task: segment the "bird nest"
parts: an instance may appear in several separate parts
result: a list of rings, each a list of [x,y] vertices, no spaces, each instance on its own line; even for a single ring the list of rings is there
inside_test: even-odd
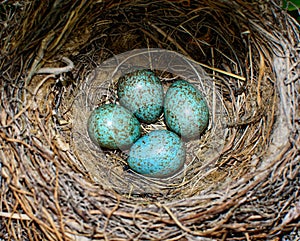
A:
[[[203,1],[167,0],[155,2],[147,1],[77,1],[39,3],[28,1],[10,1],[0,4],[1,34],[1,51],[0,166],[1,171],[0,240],[211,240],[252,240],[281,239],[292,240],[298,237],[300,209],[299,137],[300,67],[299,25],[281,9],[279,1]],[[88,138],[86,124],[89,113],[99,104],[117,101],[116,84],[119,77],[138,67],[152,69],[159,77],[165,89],[178,78],[186,79],[202,91],[210,110],[209,126],[199,139],[186,142],[187,160],[182,170],[174,176],[162,179],[145,177],[130,170],[126,164],[127,150],[104,150],[94,145]],[[143,133],[166,128],[162,117],[155,123],[142,125]]]

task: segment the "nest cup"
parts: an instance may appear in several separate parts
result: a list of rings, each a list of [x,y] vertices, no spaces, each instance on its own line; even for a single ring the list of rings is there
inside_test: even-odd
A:
[[[0,40],[1,48],[0,166],[1,172],[0,239],[7,240],[247,240],[296,240],[299,236],[300,203],[299,198],[300,175],[299,168],[299,73],[299,24],[282,9],[277,1],[254,1],[250,3],[219,1],[171,1],[149,2],[142,1],[94,2],[69,1],[50,3],[46,6],[23,1],[1,4],[4,22]],[[127,150],[110,151],[99,148],[90,141],[86,129],[87,119],[92,110],[101,104],[109,102],[117,103],[116,86],[119,77],[140,67],[154,70],[166,89],[175,79],[182,78],[194,84],[203,93],[210,110],[209,126],[200,138],[186,143],[187,161],[183,169],[174,176],[163,179],[148,178],[128,170],[126,162]],[[152,130],[166,128],[162,116],[157,123],[142,126],[144,134]]]
[[[209,185],[203,181],[210,174],[215,167],[215,162],[219,157],[229,130],[225,127],[225,123],[229,118],[225,109],[225,105],[217,92],[217,88],[214,82],[197,63],[176,52],[162,49],[136,49],[138,50],[128,51],[105,61],[99,66],[88,76],[73,105],[74,125],[73,132],[76,149],[80,152],[82,162],[93,178],[95,182],[101,183],[107,189],[112,189],[117,192],[129,196],[145,195],[159,197],[169,200],[193,195]],[[104,103],[118,103],[116,91],[118,79],[125,74],[135,71],[137,69],[151,69],[157,72],[161,80],[166,91],[172,82],[179,78],[187,80],[200,90],[206,100],[211,111],[211,116],[208,128],[205,133],[195,140],[186,142],[187,152],[187,156],[185,166],[180,172],[168,178],[162,180],[150,178],[140,175],[129,170],[126,160],[129,151],[125,149],[120,151],[110,150],[105,150],[98,147],[89,139],[87,132],[87,119],[92,111],[95,107]],[[162,115],[158,122],[148,125],[142,124],[143,135],[153,130],[167,129]]]

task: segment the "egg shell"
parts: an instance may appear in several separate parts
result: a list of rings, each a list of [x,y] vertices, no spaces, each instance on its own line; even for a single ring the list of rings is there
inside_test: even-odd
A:
[[[141,133],[141,129],[140,124],[136,117],[130,112],[123,107],[115,104],[104,104],[95,109],[90,115],[88,122],[88,132],[89,136],[93,142],[97,145],[101,147],[112,149],[127,149],[140,137]]]
[[[190,139],[199,138],[202,132],[204,131],[208,124],[209,118],[209,109],[205,100],[200,91],[187,81],[183,80],[178,80],[171,85],[167,91],[164,102],[164,115],[166,124],[169,129],[173,131],[179,135],[184,139]]]
[[[183,143],[178,135],[170,131],[166,130],[157,130],[150,132],[139,139],[132,145],[127,161],[130,167],[135,171],[141,174],[151,177],[159,178],[163,178],[171,176],[177,172],[183,167],[185,160],[185,147]]]
[[[141,122],[148,123],[152,123],[156,121],[160,116],[162,112],[163,108],[163,100],[164,96],[162,84],[158,77],[150,70],[144,70],[138,70],[127,74],[119,78],[117,92],[119,99],[120,104],[122,105],[134,113],[134,114]]]

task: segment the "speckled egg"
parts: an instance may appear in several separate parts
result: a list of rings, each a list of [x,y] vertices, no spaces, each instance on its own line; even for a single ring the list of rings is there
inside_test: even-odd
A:
[[[161,82],[157,76],[150,70],[146,70],[144,69],[129,73],[119,78],[118,83],[117,93],[119,98],[120,104],[122,105],[134,113],[135,116],[141,121],[147,123],[152,123],[156,121],[162,113],[163,105],[163,88]]]
[[[169,129],[173,131],[179,135],[184,139],[190,139],[199,138],[201,133],[204,131],[208,124],[209,118],[209,109],[205,100],[202,95],[200,91],[187,81],[183,80],[178,80],[171,85],[167,91],[165,98],[164,109],[164,115],[166,124]]]
[[[89,136],[93,142],[97,145],[101,147],[112,149],[124,149],[128,148],[140,137],[141,131],[140,123],[135,116],[123,107],[115,104],[104,104],[94,110],[91,114],[88,120],[88,132]]]
[[[135,171],[141,174],[151,177],[159,178],[168,177],[174,174],[180,170],[183,166],[185,161],[185,148],[183,143],[178,135],[170,131],[166,130],[157,130],[150,132],[139,139],[132,145],[127,161],[130,167]]]

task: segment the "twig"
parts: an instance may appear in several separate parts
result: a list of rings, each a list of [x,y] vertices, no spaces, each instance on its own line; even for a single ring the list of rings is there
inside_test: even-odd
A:
[[[72,61],[68,58],[63,56],[62,61],[68,65],[64,67],[57,67],[55,68],[51,67],[47,67],[39,69],[36,73],[37,74],[52,74],[56,75],[64,73],[69,72],[74,68],[74,65]]]
[[[28,221],[32,220],[31,219],[29,216],[25,214],[13,213],[4,212],[0,212],[0,217],[8,218],[13,219]]]
[[[191,61],[196,63],[203,67],[207,68],[213,71],[215,71],[222,74],[238,79],[244,81],[246,81],[246,78],[232,73],[228,72],[225,71],[217,68],[211,67],[205,64],[198,62],[193,59],[191,59]]]

